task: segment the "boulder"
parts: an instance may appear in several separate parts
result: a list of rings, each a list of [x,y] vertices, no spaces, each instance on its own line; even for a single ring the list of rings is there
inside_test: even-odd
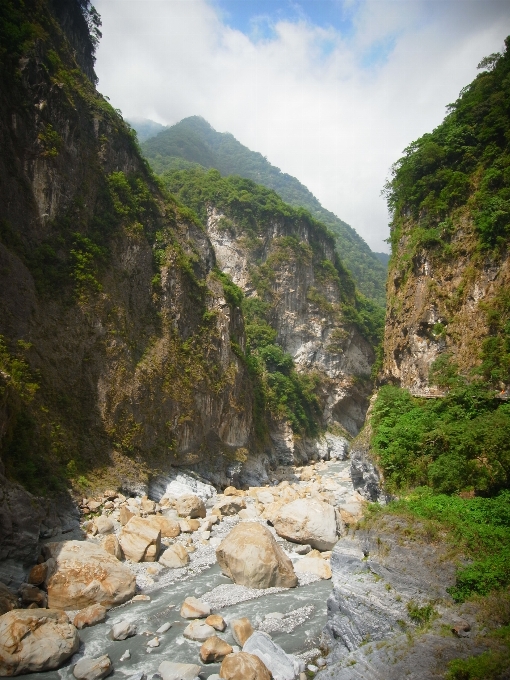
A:
[[[296,587],[297,579],[291,562],[282,549],[276,542],[268,528],[260,524],[251,522],[243,522],[235,526],[232,530],[219,545],[216,551],[217,560],[222,572],[228,576],[237,584],[252,588],[285,587]]]
[[[232,653],[233,649],[230,644],[229,644],[214,634],[214,636],[207,638],[200,649],[200,658],[205,663],[215,663],[223,660],[226,655]]]
[[[115,528],[113,523],[111,519],[107,516],[101,515],[94,520],[95,525],[97,529],[97,534],[104,535],[113,533]]]
[[[34,585],[41,585],[46,579],[48,571],[48,565],[45,561],[44,563],[37,564],[30,570],[27,582]]]
[[[239,653],[227,655],[223,661],[221,666],[219,676],[225,680],[271,680],[271,674],[266,666],[257,656],[248,653],[240,652]]]
[[[137,634],[137,626],[133,623],[129,621],[121,621],[113,626],[110,631],[109,636],[112,640],[117,641],[121,641],[134,636]]]
[[[25,606],[34,603],[39,607],[46,608],[48,603],[48,597],[46,592],[31,584],[22,583],[18,591],[22,602]]]
[[[119,542],[125,557],[133,562],[151,562],[156,561],[160,551],[161,533],[159,529],[152,526],[151,521],[146,519],[134,516],[128,522],[122,529],[119,535]]]
[[[7,586],[0,582],[0,615],[4,614],[10,611],[19,607],[19,603],[16,594],[11,591]]]
[[[192,619],[207,618],[211,613],[209,605],[194,597],[186,598],[181,607],[180,614],[182,618]]]
[[[311,573],[323,579],[330,579],[332,576],[330,565],[325,560],[320,557],[307,557],[294,564],[295,573]]]
[[[176,544],[171,546],[163,552],[159,559],[159,563],[168,568],[180,568],[186,566],[189,562],[189,554],[182,544]]]
[[[213,636],[214,636],[215,630],[204,622],[199,620],[194,620],[184,629],[183,633],[184,637],[188,639],[202,642]]]
[[[97,658],[83,657],[77,662],[73,670],[74,677],[78,680],[100,680],[108,675],[114,670],[110,659],[108,655],[103,655]]]
[[[176,663],[168,661],[164,661],[158,666],[158,671],[163,680],[194,680],[202,670],[201,666],[193,664]]]
[[[135,577],[128,568],[98,545],[87,541],[66,541],[61,543],[47,543],[44,548],[47,554],[51,555],[55,561],[46,581],[48,596],[48,606],[53,609],[81,609],[98,602],[107,608],[124,603],[134,595],[136,587]]]
[[[142,497],[141,501],[140,506],[141,511],[147,514],[154,514],[156,509],[156,503],[146,497]]]
[[[121,506],[119,512],[119,522],[121,526],[125,526],[129,521],[131,518],[135,516],[135,514],[126,506]]]
[[[203,501],[198,496],[192,495],[185,495],[176,499],[175,506],[179,516],[192,518],[205,518],[206,514],[206,509]]]
[[[99,604],[94,604],[79,611],[74,617],[73,624],[77,629],[82,629],[86,627],[90,627],[102,622],[106,619],[106,608]]]
[[[45,609],[32,609],[28,610],[13,610],[0,617],[0,676],[9,676],[57,669],[71,656],[78,650],[80,642],[77,630],[69,621],[68,616],[64,612]]]
[[[246,508],[246,504],[243,498],[237,497],[233,497],[229,496],[221,501],[216,505],[214,509],[218,511],[221,515],[226,516],[231,516],[237,514],[241,510]]]
[[[156,630],[157,635],[158,634],[163,634],[167,632],[172,626],[173,625],[169,622],[167,622],[163,624]]]
[[[109,534],[103,539],[102,544],[103,549],[108,553],[114,556],[116,559],[121,560],[123,557],[123,553],[119,542],[117,538],[114,534]]]
[[[249,637],[253,634],[254,630],[249,619],[245,617],[241,618],[232,620],[230,623],[232,634],[236,643],[242,648],[245,643]]]
[[[175,538],[181,533],[179,522],[166,516],[160,515],[152,515],[145,520],[152,526],[161,532],[161,538]]]
[[[268,634],[260,631],[255,631],[248,639],[243,647],[243,651],[256,656],[261,660],[271,673],[274,680],[295,680],[299,673],[305,670],[304,663],[292,655],[288,655],[279,645],[274,642]]]
[[[278,535],[296,543],[308,544],[320,550],[331,550],[337,541],[337,526],[334,508],[329,504],[314,498],[305,498],[296,500],[283,506],[272,521]]]
[[[215,614],[206,617],[205,623],[211,626],[216,630],[222,632],[226,629],[227,625],[225,621],[222,616]]]

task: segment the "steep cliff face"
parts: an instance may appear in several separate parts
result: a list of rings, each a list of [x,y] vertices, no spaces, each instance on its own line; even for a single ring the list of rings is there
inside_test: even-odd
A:
[[[2,52],[0,99],[0,336],[0,451],[6,476],[36,493],[65,491],[67,482],[84,492],[97,482],[126,485],[146,479],[149,470],[199,462],[219,482],[227,483],[229,466],[244,454],[252,428],[252,392],[246,368],[231,346],[245,347],[244,325],[240,310],[225,300],[223,285],[212,273],[216,257],[206,234],[159,190],[138,151],[129,129],[95,88],[88,32],[78,6],[28,1],[22,9],[15,3],[4,5],[0,19],[8,50]],[[10,484],[2,477],[5,488],[2,528],[16,536],[16,506],[6,507]]]

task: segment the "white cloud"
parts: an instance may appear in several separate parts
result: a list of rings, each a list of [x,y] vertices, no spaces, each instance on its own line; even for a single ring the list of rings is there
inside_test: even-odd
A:
[[[333,28],[320,28],[304,21],[276,23],[273,38],[254,42],[246,35],[225,25],[207,0],[96,0],[103,22],[103,38],[98,51],[97,69],[100,90],[128,117],[146,117],[170,125],[189,115],[201,115],[220,131],[229,131],[245,145],[265,155],[274,164],[299,179],[317,196],[324,206],[352,225],[376,251],[386,249],[387,223],[386,207],[380,192],[391,165],[411,141],[441,122],[447,105],[476,74],[476,65],[483,56],[502,48],[504,38],[510,31],[510,6],[507,0],[365,0],[348,8],[354,15],[354,31],[345,37]]]

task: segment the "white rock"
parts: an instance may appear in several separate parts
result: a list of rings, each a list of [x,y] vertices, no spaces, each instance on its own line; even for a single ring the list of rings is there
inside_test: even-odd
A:
[[[296,500],[283,506],[273,519],[273,525],[278,535],[291,541],[310,545],[319,550],[331,550],[337,541],[337,526],[335,510],[331,505],[315,498],[305,498]]]
[[[214,636],[216,633],[215,629],[202,621],[198,620],[196,621],[192,621],[184,630],[183,634],[185,638],[193,640],[200,641],[204,642],[207,638]]]
[[[275,501],[275,497],[274,496],[271,492],[267,491],[257,492],[257,498],[260,503],[265,504],[269,504],[274,502]]]
[[[159,666],[158,671],[163,680],[194,680],[202,670],[201,666],[193,664],[176,663],[168,661],[163,661]]]
[[[295,656],[286,654],[282,648],[273,641],[269,635],[260,631],[255,631],[248,639],[243,647],[243,651],[255,655],[262,661],[272,674],[274,680],[294,680],[304,668],[304,663]]]
[[[109,635],[111,639],[115,641],[119,641],[124,640],[137,634],[137,626],[131,622],[127,621],[121,621],[113,626],[110,631]]]
[[[84,657],[77,662],[73,670],[74,677],[78,680],[100,680],[110,674],[113,669],[111,661],[108,655],[102,655],[102,656],[95,658]]]
[[[156,630],[156,633],[159,634],[163,634],[169,630],[171,628],[172,624],[168,622],[166,622]]]
[[[156,637],[152,639],[147,643],[147,647],[152,648],[156,648],[160,646],[160,642],[158,638]]]
[[[174,544],[162,553],[159,559],[159,563],[168,568],[180,568],[187,565],[189,562],[189,554],[182,544]]]
[[[107,517],[102,515],[94,519],[95,525],[97,529],[97,533],[103,535],[109,534],[114,532],[114,525],[112,521]]]
[[[131,658],[130,651],[128,650],[126,650],[122,655],[119,660],[120,661],[125,661],[130,659]]]

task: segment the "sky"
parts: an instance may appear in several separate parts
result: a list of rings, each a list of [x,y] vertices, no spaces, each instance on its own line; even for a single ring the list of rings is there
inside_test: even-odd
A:
[[[461,89],[477,75],[477,65],[484,56],[504,49],[503,39],[510,33],[510,0],[95,0],[103,25],[96,66],[100,90],[126,118],[148,118],[170,126],[191,115],[201,115],[219,132],[230,132],[244,145],[263,154],[275,166],[299,179],[328,209],[353,226],[374,251],[388,251],[389,215],[381,192],[393,165],[412,141],[437,126],[444,119],[446,105],[456,100]]]

